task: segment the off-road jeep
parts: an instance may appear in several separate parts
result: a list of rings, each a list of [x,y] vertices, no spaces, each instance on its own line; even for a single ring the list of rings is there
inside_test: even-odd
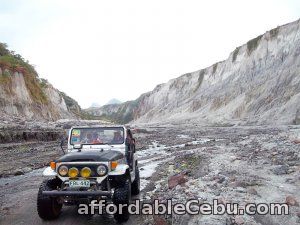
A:
[[[130,204],[131,194],[135,195],[139,193],[140,189],[140,182],[138,165],[137,160],[134,155],[135,151],[135,139],[133,138],[130,130],[123,126],[93,126],[91,127],[72,127],[69,132],[68,143],[68,148],[66,154],[54,161],[44,170],[43,175],[48,178],[41,184],[38,192],[37,203],[37,210],[40,217],[45,220],[49,220],[57,218],[60,214],[63,205],[78,205],[82,203],[88,204],[93,200],[106,200],[116,204]],[[119,223],[129,219],[128,207],[123,207],[122,212],[118,210],[114,217]]]

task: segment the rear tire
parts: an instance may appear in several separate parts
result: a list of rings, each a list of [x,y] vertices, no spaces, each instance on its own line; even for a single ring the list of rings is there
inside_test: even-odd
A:
[[[131,199],[131,184],[130,179],[127,175],[127,178],[123,186],[115,189],[113,198],[113,202],[117,207],[117,211],[115,215],[114,216],[115,220],[120,223],[122,222],[126,222],[129,218],[128,206],[129,206]],[[126,207],[122,207],[122,211],[119,211],[119,204],[124,204],[128,205]]]
[[[44,191],[51,191],[56,189],[59,184],[60,181],[57,179],[53,179],[49,180],[46,180],[42,182],[39,189],[37,199],[37,211],[40,218],[44,220],[52,220],[58,218],[61,212],[62,206],[57,200],[57,198],[49,197],[51,196],[46,196],[41,193]]]
[[[132,184],[132,188],[131,188],[133,196],[134,195],[136,195],[140,193],[140,180],[139,169],[136,165],[135,174],[135,179]]]

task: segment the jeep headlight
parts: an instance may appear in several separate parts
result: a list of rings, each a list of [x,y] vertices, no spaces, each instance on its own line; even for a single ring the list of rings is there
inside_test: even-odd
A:
[[[78,176],[79,174],[79,172],[77,168],[73,167],[69,169],[68,173],[69,177],[74,178]]]
[[[97,168],[97,174],[101,176],[103,176],[107,174],[108,170],[108,168],[104,165],[99,165]]]
[[[59,175],[64,176],[66,176],[68,173],[68,167],[66,166],[60,166],[58,170]]]
[[[83,167],[85,168],[81,169],[80,173],[81,177],[87,178],[91,176],[91,169],[88,167]]]

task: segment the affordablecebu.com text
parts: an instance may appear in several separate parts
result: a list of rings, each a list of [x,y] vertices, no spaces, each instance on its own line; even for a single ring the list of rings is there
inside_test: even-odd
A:
[[[201,202],[197,199],[191,199],[184,203],[173,203],[171,199],[166,202],[159,202],[159,200],[155,200],[151,203],[146,203],[139,200],[135,200],[130,205],[122,204],[116,205],[112,203],[105,200],[99,200],[101,201],[94,200],[89,204],[80,204],[78,209],[78,213],[82,215],[87,214],[112,214],[125,212],[125,211],[132,215],[173,215],[171,214],[182,215],[186,214],[195,215],[199,214],[206,215],[222,215],[226,214],[231,215],[256,215],[254,214],[263,215],[289,215],[289,206],[284,203],[249,203],[242,206],[237,203],[221,203],[215,198],[212,203],[205,203]]]

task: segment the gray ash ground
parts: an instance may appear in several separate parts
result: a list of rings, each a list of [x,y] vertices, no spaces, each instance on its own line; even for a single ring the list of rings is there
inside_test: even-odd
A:
[[[126,224],[207,224],[211,225],[226,224],[300,224],[300,210],[299,206],[300,198],[300,145],[298,141],[300,134],[300,127],[294,126],[268,127],[213,127],[179,126],[137,128],[136,138],[143,191],[136,197],[148,203],[158,198],[162,202],[172,198],[173,203],[185,202],[189,199],[197,199],[202,202],[212,203],[214,198],[223,203],[237,203],[244,205],[251,202],[257,203],[288,202],[290,206],[290,215],[274,216],[269,215],[261,216],[256,215],[250,216],[214,215],[154,216],[132,216]],[[0,179],[1,194],[0,198],[1,208],[1,224],[42,224],[35,211],[36,194],[39,184],[42,180],[41,169],[29,172],[24,175],[5,178]],[[25,157],[20,150],[5,148],[5,154],[1,150],[2,158],[7,157],[18,166],[13,169],[28,167],[30,161],[33,165],[33,169],[37,168],[48,162],[50,158],[58,156],[57,142],[34,143],[36,150],[26,151],[30,145],[22,144],[20,149],[24,148]],[[73,207],[66,207],[59,219],[51,222],[50,224],[116,224],[111,217],[96,216],[89,218],[78,216]],[[5,161],[1,166],[2,170],[11,164]],[[175,187],[171,181],[175,177]],[[177,180],[180,184],[176,185]]]
[[[31,171],[37,169],[44,167],[49,164],[49,162],[53,160],[63,153],[60,152],[58,147],[59,145],[58,141],[51,141],[47,142],[37,141],[32,142],[14,143],[4,144],[0,144],[0,158],[5,160],[1,161],[0,170],[0,177],[10,177],[16,175],[22,175]]]

